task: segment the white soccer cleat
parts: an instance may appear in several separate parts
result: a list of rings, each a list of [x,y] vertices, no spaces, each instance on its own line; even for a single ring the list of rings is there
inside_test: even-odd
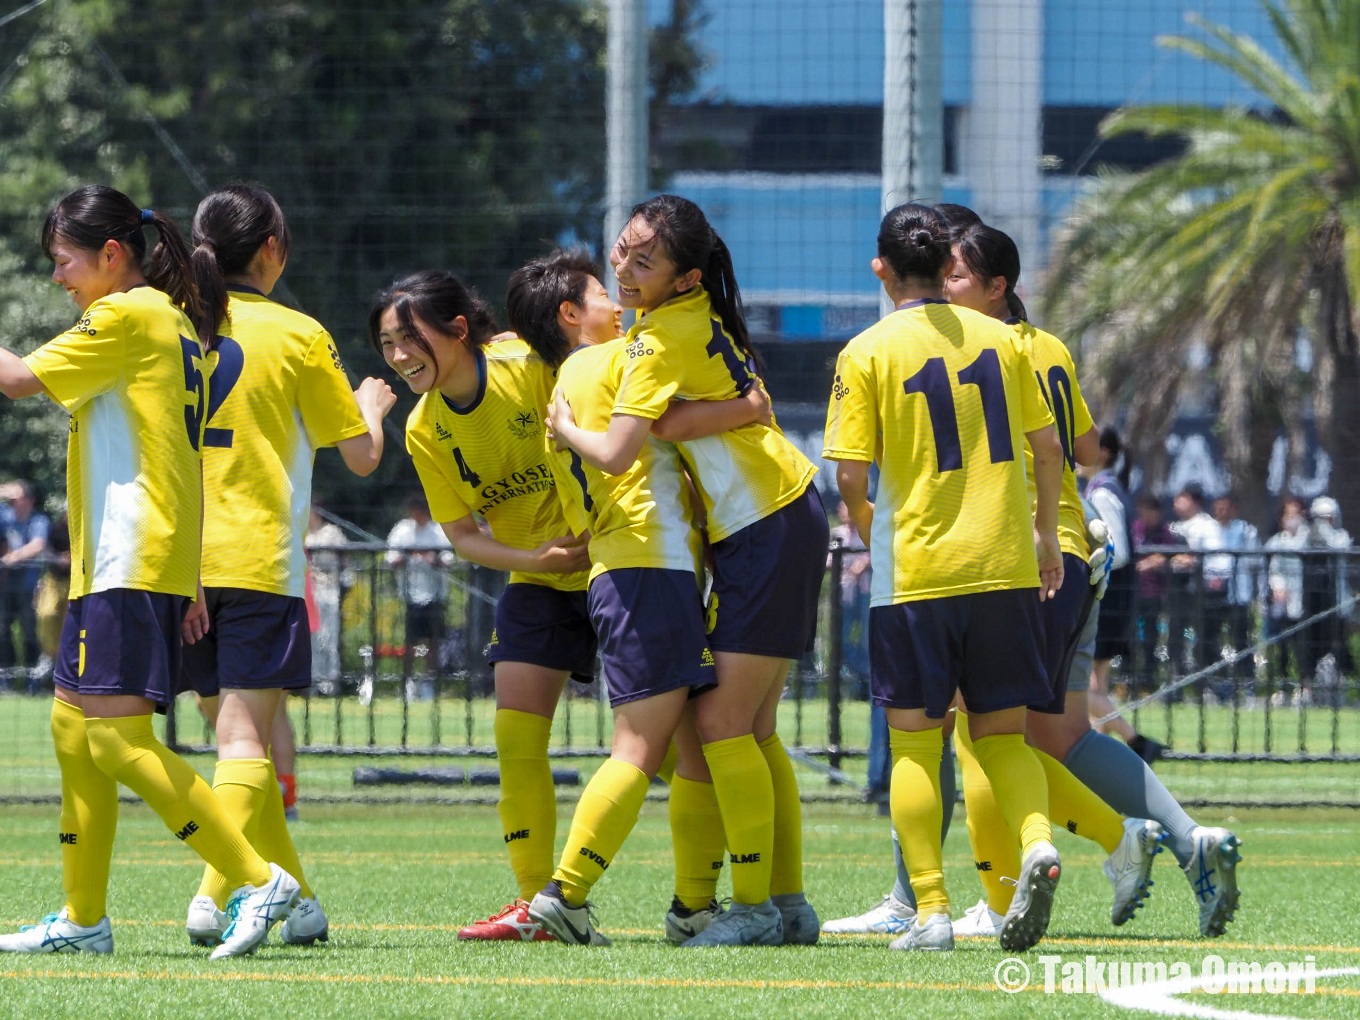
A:
[[[68,920],[65,907],[60,912],[44,916],[38,924],[22,926],[18,933],[0,936],[0,952],[37,954],[54,953],[82,953],[109,954],[114,949],[109,919],[105,916],[94,926],[85,927]]]
[[[316,898],[301,897],[282,925],[281,930],[281,939],[284,944],[293,945],[311,945],[318,941],[328,943],[328,918]]]
[[[905,933],[891,943],[889,948],[893,950],[950,951],[954,950],[954,932],[948,913],[938,913],[931,915],[922,925],[918,918],[908,925]]]
[[[1116,926],[1120,926],[1133,917],[1142,904],[1153,884],[1150,875],[1155,855],[1162,850],[1161,842],[1166,836],[1161,824],[1152,820],[1128,818],[1124,820],[1124,835],[1117,846],[1104,863],[1104,873],[1113,886],[1114,896],[1111,912],[1111,921]]]
[[[889,893],[880,903],[863,914],[830,920],[823,924],[821,931],[832,934],[901,934],[916,918],[916,910]]]
[[[954,937],[981,937],[994,938],[1000,935],[1004,915],[991,910],[985,898],[967,910],[962,918],[951,923]]]
[[[611,945],[610,940],[595,928],[590,904],[586,903],[579,906],[573,906],[566,901],[557,882],[550,882],[544,890],[535,895],[529,906],[528,914],[559,940],[569,944],[603,946]]]
[[[721,912],[721,908],[716,900],[711,900],[706,908],[692,910],[684,906],[678,898],[673,897],[672,903],[666,915],[664,925],[667,940],[674,944],[682,944],[704,931]]]
[[[759,904],[733,903],[716,917],[705,930],[683,944],[684,948],[703,948],[725,946],[780,946],[784,941],[782,913],[768,900]]]
[[[1004,918],[999,936],[1001,947],[1011,952],[1025,951],[1039,942],[1047,930],[1053,899],[1061,873],[1061,861],[1056,849],[1050,841],[1040,841],[1024,856],[1015,895],[1010,908]]]
[[[231,922],[229,917],[225,912],[218,909],[214,900],[210,897],[201,895],[194,897],[190,904],[185,926],[192,945],[208,947],[217,945],[222,941],[224,934]]]
[[[1195,848],[1192,857],[1183,870],[1195,893],[1199,906],[1201,934],[1206,937],[1216,937],[1224,934],[1228,922],[1233,920],[1240,898],[1235,871],[1236,866],[1241,860],[1240,847],[1243,843],[1234,833],[1224,828],[1197,826],[1193,834]]]
[[[275,864],[270,863],[270,880],[261,886],[244,886],[233,893],[227,908],[231,923],[223,935],[223,941],[213,952],[210,958],[216,960],[253,953],[267,938],[270,927],[276,922],[285,918],[300,898],[299,883]]]

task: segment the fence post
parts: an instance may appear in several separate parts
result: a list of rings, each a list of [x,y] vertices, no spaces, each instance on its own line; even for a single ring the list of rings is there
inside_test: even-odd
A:
[[[828,700],[828,741],[829,763],[833,769],[839,769],[842,760],[841,695],[841,671],[843,656],[843,605],[841,597],[841,584],[843,548],[839,543],[831,546],[831,563],[829,581],[830,595],[827,696]]]

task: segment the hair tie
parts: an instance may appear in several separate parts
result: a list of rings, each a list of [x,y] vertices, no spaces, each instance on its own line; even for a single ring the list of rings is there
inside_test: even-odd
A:
[[[151,209],[142,209],[140,213],[141,221],[141,225],[152,225],[154,222],[155,212]]]

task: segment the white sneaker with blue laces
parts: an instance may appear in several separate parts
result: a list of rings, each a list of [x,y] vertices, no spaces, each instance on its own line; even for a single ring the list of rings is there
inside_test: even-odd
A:
[[[233,893],[228,903],[226,911],[232,922],[223,934],[222,943],[212,952],[210,959],[216,960],[253,953],[266,940],[270,928],[274,923],[287,917],[300,898],[300,884],[276,864],[270,863],[270,881],[258,886],[244,886]]]
[[[78,925],[68,919],[65,907],[60,912],[44,916],[38,924],[22,926],[18,933],[0,936],[0,952],[39,954],[55,952],[109,954],[114,949],[109,918],[104,916],[96,925],[87,927]]]

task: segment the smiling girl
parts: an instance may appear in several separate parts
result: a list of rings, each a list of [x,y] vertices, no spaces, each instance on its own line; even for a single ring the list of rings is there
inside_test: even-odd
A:
[[[182,235],[172,221],[106,186],[86,186],[63,198],[47,217],[41,244],[54,265],[53,280],[64,287],[82,313],[76,325],[23,359],[0,349],[0,389],[12,399],[46,393],[72,415],[68,448],[68,496],[72,555],[71,600],[56,661],[52,730],[62,781],[61,838],[65,906],[35,925],[0,938],[0,952],[112,952],[113,940],[105,910],[110,861],[118,811],[117,783],[127,785],[155,810],[172,832],[226,878],[237,922],[213,958],[251,953],[298,899],[299,883],[255,851],[199,774],[154,736],[150,717],[174,699],[182,641],[200,641],[209,627],[199,579],[202,512],[201,449],[206,401],[206,366],[192,317],[205,318]],[[160,241],[148,255],[144,229],[155,229]]]

